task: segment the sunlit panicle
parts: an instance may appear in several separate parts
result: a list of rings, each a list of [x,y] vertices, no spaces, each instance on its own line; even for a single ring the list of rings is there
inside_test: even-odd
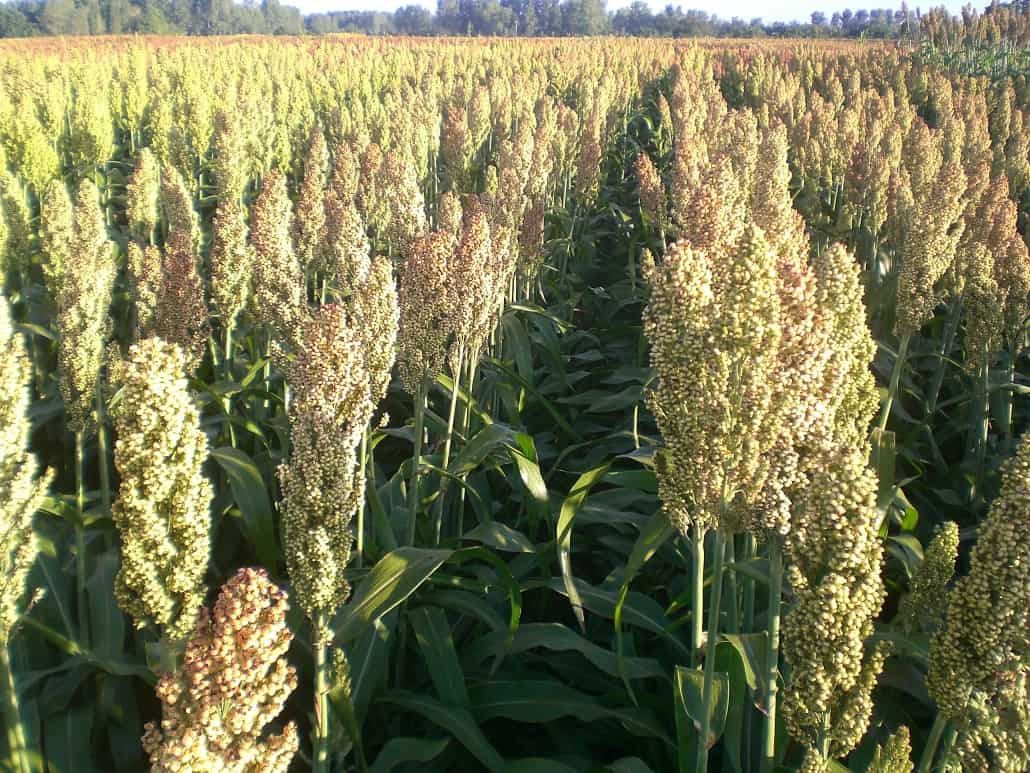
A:
[[[58,365],[60,387],[68,415],[69,428],[74,432],[83,432],[91,428],[93,399],[102,364],[106,340],[111,323],[109,311],[116,272],[113,244],[109,241],[97,189],[89,180],[80,183],[75,203],[74,222],[74,241],[68,256],[58,298],[59,310],[57,324],[59,334]]]
[[[192,629],[205,595],[204,579],[210,548],[212,486],[202,472],[208,456],[208,441],[200,426],[200,413],[186,385],[184,353],[176,346],[151,337],[133,346],[118,375],[122,398],[111,408],[116,432],[115,465],[121,480],[111,514],[121,539],[121,566],[114,585],[120,607],[133,619],[137,627],[155,626],[172,639],[184,638]]]
[[[452,333],[452,312],[448,281],[454,247],[453,238],[448,234],[436,231],[416,239],[410,249],[401,274],[398,295],[400,314],[400,328],[398,340],[398,368],[405,391],[413,395],[425,380],[435,378],[442,368]]]
[[[162,704],[162,721],[146,724],[143,744],[154,773],[175,773],[186,770],[243,773],[258,770],[269,773],[286,773],[300,744],[295,723],[290,722],[277,734],[266,729],[280,714],[297,684],[297,674],[286,658],[293,636],[285,619],[289,606],[286,593],[270,582],[264,569],[240,569],[221,589],[213,610],[201,608],[196,626],[187,642],[181,670],[162,674],[155,689]]]
[[[294,222],[294,244],[296,256],[303,270],[321,270],[324,266],[326,247],[326,212],[324,203],[329,160],[328,149],[321,129],[316,122],[311,129],[304,164],[304,176],[298,196]]]
[[[927,687],[940,712],[953,722],[959,736],[955,749],[963,770],[1021,771],[1030,764],[1030,597],[1030,441],[1022,439],[1014,456],[1003,467],[1000,494],[991,506],[986,519],[979,526],[977,543],[971,553],[968,573],[957,581],[948,599],[944,625],[931,642]]]
[[[640,152],[637,157],[635,164],[635,170],[638,183],[640,204],[643,211],[651,222],[660,228],[664,226],[666,215],[666,192],[660,176],[651,159],[646,153]]]
[[[877,480],[868,468],[866,451],[862,447],[826,446],[816,467],[808,472],[808,485],[800,487],[794,503],[795,513],[786,544],[791,563],[787,575],[796,600],[783,621],[782,652],[792,667],[783,700],[783,714],[792,737],[810,746],[817,745],[821,733],[828,733],[832,757],[844,756],[858,743],[866,727],[871,709],[871,690],[886,653],[882,649],[865,650],[885,594],[881,576],[882,544],[878,536],[879,516],[876,505]]]
[[[162,294],[163,273],[163,257],[160,249],[152,245],[142,248],[135,242],[129,242],[127,249],[126,271],[129,288],[132,295],[135,323],[134,337],[138,340],[153,335],[159,298]]]
[[[296,602],[316,626],[315,639],[325,642],[329,634],[327,618],[349,597],[350,587],[344,573],[350,559],[352,544],[351,521],[364,497],[364,480],[358,469],[357,447],[370,415],[370,375],[360,332],[348,323],[345,308],[332,304],[320,308],[301,326],[295,356],[286,366],[286,378],[293,394],[289,410],[291,451],[288,459],[278,468],[283,494],[283,529],[286,560]]]
[[[250,285],[254,259],[253,249],[249,243],[245,209],[239,201],[233,198],[225,198],[218,202],[212,222],[212,231],[210,253],[210,292],[212,305],[219,314],[223,328],[233,327],[240,312],[245,308],[251,293]]]
[[[295,340],[305,307],[305,279],[299,262],[294,254],[291,235],[292,227],[292,206],[287,193],[285,178],[279,170],[273,170],[265,176],[260,194],[253,206],[250,238],[254,253],[254,265],[253,276],[255,313],[260,321],[266,325],[278,340],[289,343]]]
[[[64,278],[64,273],[75,238],[74,209],[67,187],[64,182],[55,180],[49,184],[41,200],[40,229],[42,256],[42,269],[47,289],[52,298],[57,302]]]
[[[161,171],[160,166],[152,151],[148,148],[143,148],[140,152],[135,168],[126,187],[126,215],[132,237],[142,245],[151,243],[155,229],[160,218]]]
[[[30,386],[32,370],[21,334],[14,330],[7,300],[0,297],[0,488],[4,493],[0,506],[0,576],[5,578],[0,595],[0,647],[6,647],[13,628],[18,620],[27,577],[38,551],[33,525],[33,518],[47,492],[53,477],[52,470],[38,476],[37,458],[29,452],[29,440],[32,424],[27,415],[31,400]]]

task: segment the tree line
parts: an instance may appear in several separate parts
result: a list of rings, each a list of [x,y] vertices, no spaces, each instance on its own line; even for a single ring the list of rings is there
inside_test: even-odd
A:
[[[669,5],[656,14],[644,0],[637,0],[627,7],[609,12],[604,0],[438,0],[436,13],[413,3],[393,12],[347,11],[302,15],[298,9],[273,0],[32,0],[0,1],[0,37],[24,37],[44,35],[150,34],[225,35],[236,34],[321,34],[344,32],[384,35],[570,36],[604,34],[677,37],[850,37],[895,38],[909,35],[918,28],[921,15],[904,4],[898,9],[846,10],[829,15],[815,11],[808,22],[767,22],[760,18],[726,20],[705,12]],[[1030,0],[1017,0],[1004,6],[1030,13]]]

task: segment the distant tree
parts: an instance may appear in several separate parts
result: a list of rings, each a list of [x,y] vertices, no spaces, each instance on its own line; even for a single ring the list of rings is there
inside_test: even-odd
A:
[[[811,24],[816,27],[825,26],[827,22],[826,15],[822,12],[815,11],[811,15]]]
[[[398,33],[408,35],[429,35],[433,33],[433,18],[431,13],[423,7],[418,5],[408,5],[398,9],[393,15],[393,25]]]

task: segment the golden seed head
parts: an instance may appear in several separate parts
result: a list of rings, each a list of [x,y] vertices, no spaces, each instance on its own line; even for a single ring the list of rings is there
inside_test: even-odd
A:
[[[155,689],[162,704],[162,723],[148,723],[142,743],[155,773],[180,773],[185,770],[237,773],[259,770],[271,773],[286,773],[299,745],[295,723],[290,722],[278,733],[265,730],[280,714],[297,684],[297,674],[286,658],[293,637],[285,618],[289,606],[286,593],[270,582],[264,569],[240,569],[221,589],[213,610],[201,608],[196,626],[186,644],[182,669],[162,674]]]

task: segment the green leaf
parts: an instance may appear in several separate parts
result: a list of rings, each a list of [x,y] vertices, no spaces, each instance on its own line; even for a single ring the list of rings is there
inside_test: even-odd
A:
[[[545,503],[549,501],[549,496],[547,488],[540,470],[534,442],[531,436],[519,432],[516,436],[519,446],[510,447],[512,457],[516,463],[523,483],[532,496],[539,502]]]
[[[510,761],[505,769],[504,773],[575,773],[582,769],[573,767],[559,761],[533,757]]]
[[[351,599],[338,616],[334,626],[337,640],[343,644],[360,636],[373,621],[390,611],[405,600],[435,572],[453,553],[449,550],[436,550],[402,547],[384,556],[369,572],[357,587]]]
[[[275,536],[275,513],[262,476],[253,460],[243,451],[230,447],[221,447],[211,451],[211,457],[215,459],[226,473],[235,502],[242,514],[246,534],[262,565],[271,569],[276,567],[279,556]]]
[[[677,665],[675,673],[676,699],[676,710],[684,712],[691,722],[695,737],[701,731],[704,713],[703,688],[703,672]],[[708,708],[709,714],[709,734],[705,742],[706,748],[711,749],[720,738],[725,726],[729,705],[729,680],[725,672],[716,672],[714,676],[712,702]]]
[[[740,657],[747,686],[753,691],[764,693],[766,682],[766,643],[768,636],[765,631],[748,634],[721,634],[721,640],[720,645],[724,643],[735,649]]]
[[[91,761],[94,757],[90,742],[95,709],[90,704],[63,710],[55,716],[47,717],[44,721],[44,755],[47,761],[49,773],[91,773],[97,769]]]
[[[115,600],[114,591],[114,578],[120,564],[115,553],[111,551],[97,557],[93,576],[87,584],[87,591],[90,616],[91,648],[92,652],[102,657],[113,657],[121,654],[125,631],[125,619]]]
[[[531,541],[526,535],[499,522],[494,521],[480,524],[464,535],[463,539],[480,542],[496,549],[508,552],[535,553],[535,547]]]
[[[423,695],[405,691],[396,690],[386,694],[383,700],[420,715],[434,724],[448,731],[492,773],[500,773],[506,766],[500,754],[489,742],[471,714],[467,709],[449,706]]]
[[[397,766],[407,762],[428,762],[440,755],[450,742],[449,738],[431,740],[403,737],[393,738],[384,745],[371,768],[371,773],[390,773]]]
[[[741,754],[744,743],[743,730],[745,708],[749,705],[747,698],[748,680],[746,676],[747,662],[736,648],[724,641],[720,641],[716,647],[715,664],[716,671],[727,674],[727,698],[728,704],[724,730],[725,741],[724,748],[734,772],[744,773]]]
[[[623,609],[623,618],[626,623],[637,626],[660,635],[686,659],[691,658],[691,653],[679,638],[670,633],[670,622],[658,604],[650,597],[631,591],[627,596]],[[615,606],[618,600],[618,593],[612,590],[592,586],[580,580],[575,580],[577,592],[585,608],[596,614],[613,620]],[[538,584],[560,593],[567,592],[560,580],[551,580],[543,583],[530,583],[531,588]]]
[[[585,630],[585,618],[582,601],[576,585],[571,565],[571,539],[573,523],[577,512],[585,500],[591,488],[606,475],[611,465],[609,461],[580,475],[562,504],[556,528],[556,539],[559,562],[566,593],[572,606],[573,612],[581,628]]]
[[[638,757],[627,757],[619,760],[607,766],[607,770],[611,771],[611,773],[654,773],[654,771],[649,767]]]
[[[629,592],[631,582],[642,567],[666,541],[674,535],[676,530],[670,523],[664,511],[660,510],[650,518],[642,530],[628,558],[623,573],[623,580],[614,610],[614,626],[616,638],[616,649],[618,673],[635,704],[636,699],[628,680],[632,678],[627,669],[624,654],[624,646],[622,627],[622,610]]]
[[[515,432],[505,424],[495,423],[486,426],[468,441],[457,456],[451,462],[448,472],[455,475],[471,472],[493,451],[499,447],[512,445],[515,441]]]
[[[528,623],[521,626],[506,651],[511,654],[539,648],[555,651],[576,651],[601,671],[614,676],[619,675],[616,657],[614,653],[590,641],[561,623]],[[473,662],[478,662],[504,651],[505,641],[502,633],[493,632],[483,636],[468,649],[465,656]],[[630,678],[666,678],[665,670],[657,661],[647,658],[627,658],[625,665],[626,674]]]
[[[350,666],[351,684],[351,700],[358,724],[362,724],[374,692],[386,683],[390,649],[390,639],[396,614],[390,614],[381,619],[375,620],[368,630],[350,645],[347,653]]]
[[[439,608],[420,607],[409,612],[408,617],[413,627],[418,645],[422,652],[429,675],[441,700],[452,705],[468,705],[469,698],[465,685],[466,679],[456,655],[455,646],[446,614]]]

